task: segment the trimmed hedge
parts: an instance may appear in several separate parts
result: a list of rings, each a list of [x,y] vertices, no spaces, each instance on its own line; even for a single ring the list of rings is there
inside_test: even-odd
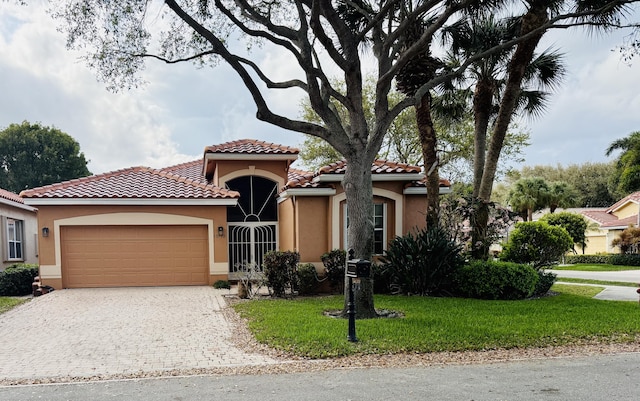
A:
[[[610,256],[610,264],[614,265],[631,266],[640,266],[640,254],[614,254]]]
[[[39,271],[38,265],[28,264],[13,264],[0,273],[0,296],[21,296],[31,294],[33,290],[32,285]]]
[[[317,293],[318,287],[318,283],[315,266],[311,263],[304,263],[297,266],[297,289],[299,295],[309,295]]]
[[[568,264],[611,264],[610,259],[612,255],[608,254],[597,254],[595,255],[569,255],[565,256],[565,262]]]
[[[495,300],[516,300],[528,298],[533,295],[539,280],[539,274],[535,269],[528,265],[508,262],[475,260],[464,266],[458,273],[456,283],[458,292],[464,297]]]

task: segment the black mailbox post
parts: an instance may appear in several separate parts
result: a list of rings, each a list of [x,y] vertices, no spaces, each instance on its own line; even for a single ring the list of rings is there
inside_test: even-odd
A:
[[[355,323],[355,306],[354,302],[353,279],[368,278],[370,277],[371,266],[371,262],[366,260],[353,258],[354,254],[353,250],[349,250],[349,255],[350,259],[347,261],[346,274],[348,278],[349,295],[348,304],[348,317],[349,321],[348,326],[348,340],[351,342],[357,342]]]

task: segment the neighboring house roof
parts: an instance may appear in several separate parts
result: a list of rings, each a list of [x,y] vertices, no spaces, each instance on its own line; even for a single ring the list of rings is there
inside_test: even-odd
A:
[[[628,203],[632,202],[630,203],[640,204],[640,192],[635,192],[623,198],[607,209],[608,214],[609,213],[613,213],[614,212]]]
[[[125,169],[77,179],[60,183],[23,191],[21,195],[29,204],[53,204],[52,200],[64,200],[60,203],[76,204],[81,203],[97,203],[101,201],[106,204],[127,203],[164,203],[168,200],[177,201],[182,204],[186,201],[204,201],[197,204],[208,203],[205,201],[214,201],[227,200],[221,203],[234,204],[239,195],[237,192],[224,189],[166,171],[159,170],[146,167],[133,167]]]
[[[205,154],[228,154],[273,155],[286,155],[297,156],[299,152],[297,148],[249,139],[243,139],[205,147]]]
[[[32,207],[25,204],[23,199],[19,195],[9,191],[0,188],[0,203],[11,206],[30,211],[35,211],[36,209]]]

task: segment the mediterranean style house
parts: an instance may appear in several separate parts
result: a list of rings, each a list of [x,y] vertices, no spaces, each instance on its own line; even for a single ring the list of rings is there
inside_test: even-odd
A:
[[[16,194],[0,188],[0,254],[2,257],[0,261],[0,271],[9,266],[16,263],[21,263],[38,264],[38,248],[37,209],[31,206],[25,204],[23,199]]]
[[[271,250],[297,250],[302,262],[322,266],[321,255],[332,249],[346,247],[347,204],[341,181],[348,166],[343,161],[328,165],[315,172],[306,172],[290,167],[299,154],[296,148],[247,139],[206,147],[202,159],[161,169],[134,167],[23,191],[21,195],[27,205],[38,207],[38,222],[41,283],[56,288],[128,286],[206,285],[222,279],[234,279],[245,265],[260,265],[264,254]],[[390,240],[425,224],[426,196],[424,177],[419,167],[377,159],[372,165],[375,253],[382,253]],[[448,192],[450,184],[442,179],[440,193]]]

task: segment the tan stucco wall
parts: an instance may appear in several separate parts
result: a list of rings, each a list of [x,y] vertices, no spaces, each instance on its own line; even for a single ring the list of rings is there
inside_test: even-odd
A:
[[[638,215],[640,209],[640,205],[637,204],[632,202],[630,202],[625,205],[613,213],[616,216],[620,219],[623,219],[631,216]]]
[[[278,229],[279,239],[279,248],[282,250],[297,250],[293,228],[295,224],[294,217],[294,205],[293,200],[290,198],[279,203],[278,208],[279,230]]]
[[[48,227],[50,232],[48,238],[40,238],[39,245],[41,273],[43,283],[58,288],[61,283],[60,239],[56,239],[56,227],[72,224],[94,224],[98,225],[123,224],[137,225],[142,224],[205,224],[209,226],[209,236],[214,239],[210,254],[210,279],[211,283],[228,273],[227,262],[228,258],[226,212],[226,206],[128,206],[86,205],[64,206],[40,206],[38,217],[38,231],[41,232],[42,227]],[[218,237],[216,229],[220,226],[224,228],[224,237]]]
[[[426,227],[426,216],[427,202],[426,195],[405,195],[405,207],[403,219],[403,234],[407,234],[407,233],[422,229]]]
[[[296,224],[296,229],[298,249],[302,263],[320,263],[322,255],[330,250],[329,237],[329,220],[328,216],[329,206],[329,199],[326,197],[297,197]]]
[[[4,254],[1,250],[5,246],[7,239],[6,227],[0,227],[0,256],[0,271],[11,264],[18,263],[38,264],[38,236],[37,215],[35,211],[34,212],[2,203],[0,203],[0,216],[23,221],[24,225],[23,261],[5,261]]]

